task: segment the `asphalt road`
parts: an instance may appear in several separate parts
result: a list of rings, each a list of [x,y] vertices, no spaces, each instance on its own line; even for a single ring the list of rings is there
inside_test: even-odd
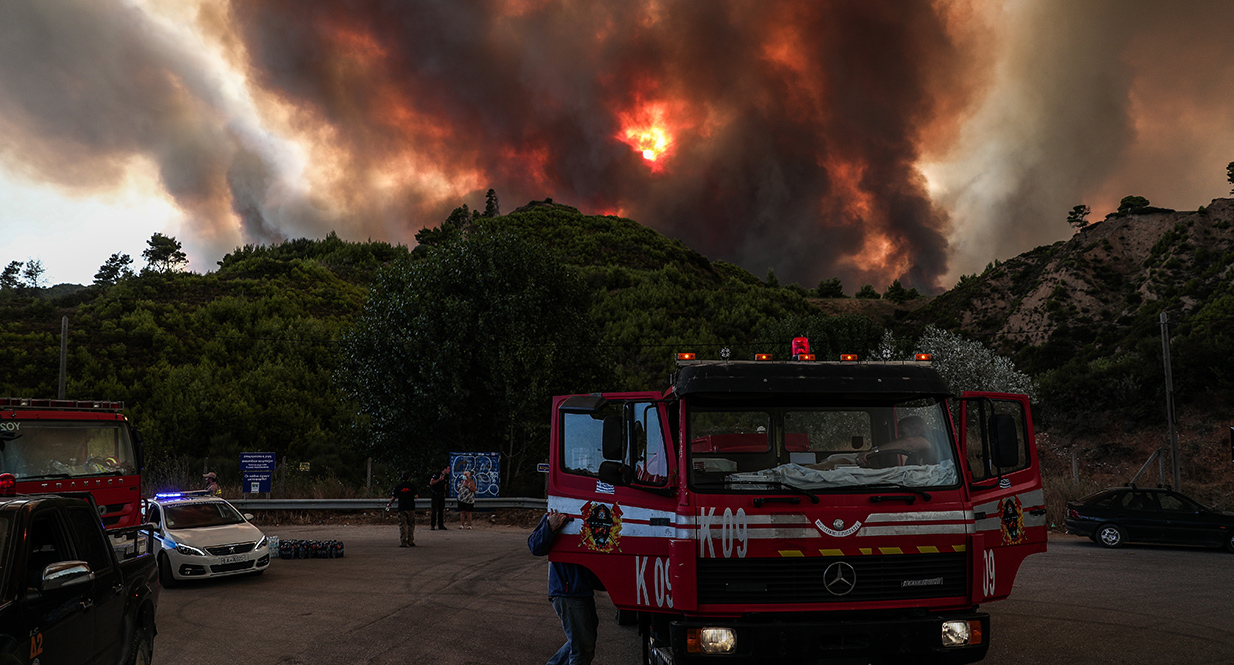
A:
[[[397,526],[326,526],[266,527],[267,533],[285,538],[341,539],[347,548],[344,559],[275,560],[263,576],[210,581],[164,590],[160,604],[154,662],[180,664],[244,662],[248,665],[346,663],[536,664],[545,662],[563,641],[560,625],[546,597],[546,562],[527,553],[526,530],[482,524],[470,531],[417,529],[416,548],[397,548]],[[1032,557],[1023,566],[1010,599],[982,607],[992,615],[992,646],[986,663],[1014,665],[1076,663],[1095,665],[1212,665],[1234,663],[1234,554],[1209,550],[1135,546],[1106,551],[1084,539],[1061,537],[1052,539],[1049,553]],[[598,665],[639,663],[639,646],[635,628],[616,626],[607,596],[598,594],[601,622]]]

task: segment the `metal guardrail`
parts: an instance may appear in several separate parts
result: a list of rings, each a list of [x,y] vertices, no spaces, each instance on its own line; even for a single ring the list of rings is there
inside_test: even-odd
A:
[[[347,511],[382,510],[390,499],[228,499],[229,502],[242,511],[268,511],[291,510],[314,511]],[[507,509],[515,508],[522,509],[547,510],[547,499],[519,497],[477,497],[474,507],[478,510]],[[416,509],[429,509],[432,501],[427,498],[416,499]],[[446,498],[446,509],[457,509],[457,501],[453,498]]]

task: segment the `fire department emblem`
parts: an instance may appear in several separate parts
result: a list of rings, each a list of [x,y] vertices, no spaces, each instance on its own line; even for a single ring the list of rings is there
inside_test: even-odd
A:
[[[606,504],[588,501],[582,508],[583,519],[580,528],[580,545],[601,553],[609,553],[620,549],[619,543],[622,526],[621,518],[622,512],[617,503],[610,506]]]
[[[1000,509],[1001,528],[1004,544],[1011,545],[1023,542],[1025,538],[1025,531],[1022,506],[1018,498],[1013,496],[1003,499],[1000,503]]]

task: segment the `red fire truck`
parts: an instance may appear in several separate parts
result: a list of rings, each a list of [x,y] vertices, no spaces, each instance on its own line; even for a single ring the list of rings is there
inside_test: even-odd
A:
[[[0,398],[0,474],[10,474],[15,478],[17,494],[84,492],[91,494],[98,507],[104,526],[109,529],[140,525],[140,515],[142,452],[138,432],[130,428],[121,402],[83,401],[18,398]]]
[[[621,612],[638,616],[645,663],[738,662],[968,663],[983,659],[991,640],[989,617],[978,605],[1008,596],[1023,558],[1046,549],[1045,507],[1027,396],[976,392],[953,397],[926,355],[904,362],[815,361],[800,338],[793,361],[698,360],[682,353],[667,391],[557,396],[553,402],[548,509],[574,516],[555,539],[550,559],[583,565],[596,574]]]

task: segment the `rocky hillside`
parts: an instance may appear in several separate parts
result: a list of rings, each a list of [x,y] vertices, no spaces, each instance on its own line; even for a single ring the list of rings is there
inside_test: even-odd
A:
[[[1040,347],[1059,341],[1070,348],[1055,360],[1034,362],[1039,371],[1081,354],[1089,358],[1112,354],[1127,343],[1131,330],[1156,321],[1156,314],[1164,310],[1177,323],[1196,315],[1228,292],[1234,272],[1234,199],[1218,199],[1194,212],[1179,212],[1154,209],[1136,214],[1114,214],[1079,231],[1072,239],[1037,248],[1005,262],[991,264],[982,275],[964,279],[952,290],[936,298],[912,318],[965,332],[1007,353],[1023,355],[1024,347]]]

